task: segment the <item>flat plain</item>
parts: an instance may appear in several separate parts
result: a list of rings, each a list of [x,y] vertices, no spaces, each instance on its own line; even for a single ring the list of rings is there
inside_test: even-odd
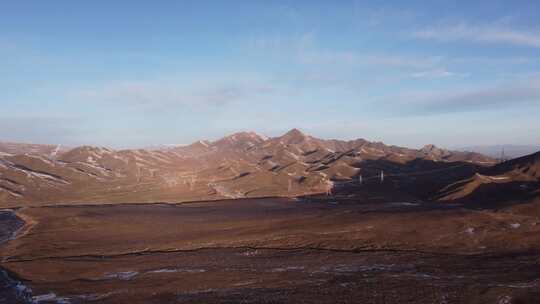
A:
[[[493,209],[474,209],[437,203],[397,202],[374,199],[361,202],[351,197],[312,196],[298,199],[266,198],[175,204],[157,204],[35,207],[18,209],[14,213],[27,223],[23,228],[12,216],[4,215],[1,225],[10,225],[16,233],[1,249],[3,273],[9,279],[2,290],[2,298],[20,302],[55,303],[386,303],[418,303],[419,298],[426,303],[531,303],[540,296],[540,234],[539,201]]]

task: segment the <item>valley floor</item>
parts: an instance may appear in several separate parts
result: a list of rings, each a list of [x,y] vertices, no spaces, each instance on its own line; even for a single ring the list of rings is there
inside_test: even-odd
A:
[[[41,303],[537,303],[540,298],[540,201],[492,210],[475,210],[453,205],[400,201],[371,201],[362,203],[353,199],[327,197],[296,199],[252,199],[170,205],[165,204],[39,207],[18,209],[15,214],[26,222],[25,228],[7,212],[0,217],[0,227],[9,227],[0,239],[12,238],[1,246],[0,302]]]

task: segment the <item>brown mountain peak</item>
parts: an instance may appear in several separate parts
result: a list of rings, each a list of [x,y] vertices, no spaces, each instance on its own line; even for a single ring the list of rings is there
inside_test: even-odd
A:
[[[309,136],[305,134],[298,129],[294,128],[289,131],[280,137],[280,139],[283,143],[288,144],[297,144],[302,142],[308,139],[310,137]]]
[[[306,136],[303,132],[296,128],[294,128],[290,130],[283,135],[286,136],[284,135],[292,136]]]

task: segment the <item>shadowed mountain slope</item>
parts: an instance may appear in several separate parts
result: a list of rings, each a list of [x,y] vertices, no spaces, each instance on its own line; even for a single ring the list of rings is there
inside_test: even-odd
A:
[[[462,201],[470,203],[507,202],[511,202],[530,199],[540,195],[540,152],[510,160],[482,170],[468,178],[449,185],[440,192],[439,200],[444,201]]]

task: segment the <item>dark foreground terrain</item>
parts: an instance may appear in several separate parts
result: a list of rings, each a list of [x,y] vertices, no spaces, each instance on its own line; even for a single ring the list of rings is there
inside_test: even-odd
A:
[[[26,222],[25,227],[10,211],[0,214],[1,240],[10,239],[1,246],[0,303],[497,303],[540,303],[540,201],[534,201],[492,209],[470,209],[465,206],[391,201],[315,198],[297,200],[275,199],[257,199],[171,205],[157,204],[139,205],[66,206],[23,208],[14,213]]]

